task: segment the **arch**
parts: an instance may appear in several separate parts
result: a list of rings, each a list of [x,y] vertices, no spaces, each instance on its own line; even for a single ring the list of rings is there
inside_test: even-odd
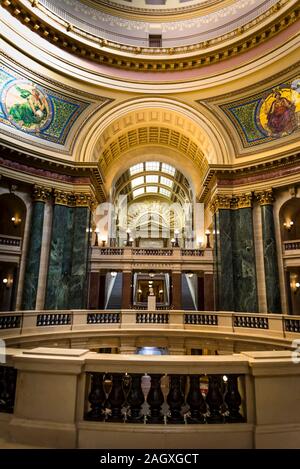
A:
[[[204,173],[210,164],[227,164],[232,162],[234,153],[231,141],[225,130],[207,107],[199,105],[197,110],[190,105],[168,98],[159,98],[143,97],[130,100],[114,107],[104,114],[101,110],[89,125],[88,132],[79,139],[74,149],[75,160],[83,162],[100,162],[101,171],[106,182],[107,176],[111,183],[117,171],[114,165],[114,161],[123,157],[132,164],[132,150],[138,148],[143,149],[154,145],[177,152],[181,158],[181,165],[190,160],[198,173]]]
[[[282,241],[296,240],[300,239],[300,198],[294,197],[288,200],[282,204],[279,211],[279,215],[281,234]]]
[[[13,236],[22,238],[24,233],[25,225],[26,214],[27,210],[24,201],[19,197],[13,193],[4,193],[0,195],[0,202],[1,224],[1,235]]]

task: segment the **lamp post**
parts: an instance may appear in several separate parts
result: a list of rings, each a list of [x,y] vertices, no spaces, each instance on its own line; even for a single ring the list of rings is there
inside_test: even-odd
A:
[[[130,236],[131,230],[129,229],[126,230],[127,237],[126,242],[126,246],[130,246]]]
[[[210,231],[208,228],[205,232],[206,238],[207,236],[206,248],[211,248],[210,241]]]
[[[179,247],[179,241],[178,239],[179,231],[177,228],[174,232],[175,236],[175,247]]]
[[[99,245],[98,234],[99,234],[99,230],[97,227],[95,230],[95,244],[93,245],[97,246]]]

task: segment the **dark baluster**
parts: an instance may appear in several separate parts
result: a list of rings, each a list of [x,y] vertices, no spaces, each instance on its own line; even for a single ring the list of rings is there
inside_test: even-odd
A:
[[[103,414],[104,406],[105,398],[106,398],[103,387],[103,373],[91,373],[91,390],[88,397],[88,401],[90,402],[91,410],[86,414],[86,419],[91,420],[104,420],[104,412]]]
[[[221,377],[217,375],[209,375],[209,388],[208,393],[206,399],[206,403],[209,405],[210,415],[207,419],[208,423],[219,423],[223,422],[223,418],[221,414],[221,407],[223,403],[223,398],[220,390],[221,386]]]
[[[205,402],[200,389],[200,375],[190,375],[190,385],[189,392],[187,398],[187,402],[190,407],[190,416],[188,419],[188,423],[194,424],[195,423],[204,423],[204,419],[203,414],[205,414],[207,410]]]
[[[230,423],[242,422],[245,421],[244,417],[239,413],[241,402],[241,397],[238,388],[238,375],[229,375],[227,383],[227,391],[225,395],[225,402],[227,405],[229,414],[226,418],[226,421]]]
[[[124,404],[125,398],[124,392],[122,384],[123,380],[123,374],[112,374],[112,387],[108,399],[108,401],[111,407],[111,415],[109,416],[109,420],[117,422],[123,422],[122,409],[122,405]]]
[[[0,367],[0,412],[13,413],[14,408],[15,394],[16,384],[17,370],[11,367]]]
[[[164,401],[164,397],[161,389],[161,385],[160,381],[163,374],[151,374],[151,387],[148,394],[147,398],[147,402],[150,407],[150,415],[149,420],[148,418],[149,423],[158,424],[163,422],[163,417],[161,413],[161,407]]]
[[[138,374],[131,374],[131,387],[127,398],[127,402],[130,407],[130,414],[128,418],[128,422],[138,423],[143,422],[143,417],[141,414],[141,407],[144,402],[144,396],[141,385],[141,381],[142,375]]]
[[[169,393],[167,397],[167,401],[169,405],[171,414],[169,418],[168,417],[168,422],[177,424],[184,423],[184,419],[181,413],[181,409],[184,402],[184,396],[181,389],[181,379],[180,375],[171,375],[169,379],[169,384],[170,388]]]

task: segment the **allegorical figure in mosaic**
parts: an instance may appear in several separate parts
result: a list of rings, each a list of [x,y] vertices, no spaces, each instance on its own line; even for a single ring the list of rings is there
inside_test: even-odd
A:
[[[276,90],[273,95],[274,99],[271,105],[267,115],[267,125],[271,132],[275,135],[279,135],[284,133],[289,134],[293,132],[297,128],[297,124],[295,111],[296,107],[294,103],[289,100],[288,98],[283,96],[280,92]]]
[[[30,90],[27,86],[27,89],[16,86],[15,89],[18,93],[20,98],[19,102],[14,103],[9,110],[9,114],[14,121],[23,127],[29,128],[33,126],[36,126],[44,122],[47,117],[48,113],[48,108],[46,98],[41,94],[37,88],[33,87]]]

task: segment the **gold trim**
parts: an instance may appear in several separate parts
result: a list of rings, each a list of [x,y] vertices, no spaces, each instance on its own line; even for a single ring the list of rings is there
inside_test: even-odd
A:
[[[266,205],[273,205],[275,198],[273,193],[273,189],[271,188],[272,189],[268,189],[261,192],[256,192],[255,195],[256,200],[258,201],[261,206]]]
[[[35,202],[44,202],[44,203],[51,198],[52,193],[52,189],[48,188],[44,186],[34,185],[32,193],[32,200]]]
[[[117,68],[146,72],[180,71],[199,68],[226,60],[239,55],[263,43],[286,29],[298,20],[300,13],[300,4],[293,6],[283,14],[274,19],[267,25],[247,36],[248,28],[238,28],[229,36],[222,36],[201,43],[188,46],[171,48],[147,48],[123,45],[100,38],[94,46],[88,45],[77,38],[71,37],[67,30],[71,27],[69,22],[65,22],[66,33],[49,25],[30,9],[21,4],[19,0],[1,0],[1,5],[9,11],[18,20],[45,39],[68,52],[92,61]],[[181,58],[148,58],[147,55],[162,54],[172,56],[177,53],[186,54],[195,52],[198,54],[191,57]],[[82,32],[71,25],[73,34],[82,34],[82,39],[86,40],[88,34]],[[268,16],[272,13],[276,13],[281,7],[279,2],[268,11]],[[224,41],[236,37],[236,42],[226,47],[221,46]],[[206,48],[217,46],[214,51],[207,53]],[[118,52],[130,54],[130,57],[119,56]],[[145,54],[140,58],[132,55]],[[40,9],[38,4],[35,10]],[[257,27],[257,21],[253,24]],[[245,37],[241,37],[245,32]],[[93,40],[92,36],[88,39]]]
[[[246,208],[252,208],[253,198],[253,193],[246,193],[242,194],[234,195],[236,194],[229,195],[225,195],[219,194],[215,195],[215,196],[210,204],[210,209],[214,215],[214,213],[221,209],[232,210],[236,210]]]

